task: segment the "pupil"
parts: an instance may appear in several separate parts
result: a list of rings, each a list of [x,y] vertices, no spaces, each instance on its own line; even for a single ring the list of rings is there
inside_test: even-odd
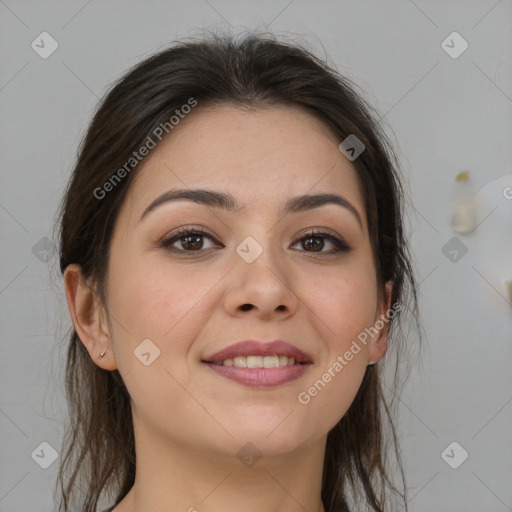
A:
[[[183,244],[184,248],[195,249],[200,249],[202,244],[201,241],[201,236],[191,235],[190,236],[186,236],[184,239],[185,243]]]
[[[317,252],[317,249],[321,250],[323,247],[323,241],[322,239],[313,237],[305,240],[305,245],[313,249],[314,252]],[[313,240],[313,243],[309,243],[312,242]]]

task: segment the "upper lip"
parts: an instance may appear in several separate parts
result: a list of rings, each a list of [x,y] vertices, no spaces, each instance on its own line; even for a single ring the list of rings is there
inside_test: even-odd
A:
[[[203,362],[221,362],[227,359],[231,359],[242,356],[261,356],[284,355],[290,358],[294,358],[296,362],[308,363],[312,363],[312,358],[307,354],[298,348],[282,340],[277,340],[265,343],[253,340],[245,340],[233,344],[209,356],[204,357]]]

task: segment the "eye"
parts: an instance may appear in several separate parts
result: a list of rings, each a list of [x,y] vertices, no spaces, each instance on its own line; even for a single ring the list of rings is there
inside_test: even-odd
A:
[[[186,227],[180,229],[168,238],[162,240],[161,246],[173,252],[180,253],[198,253],[216,246],[219,247],[212,235],[202,228]],[[326,254],[331,254],[343,252],[348,252],[352,249],[342,239],[334,235],[330,232],[312,229],[302,236],[294,245],[301,243],[304,252],[308,252]],[[204,242],[206,238],[214,244],[206,248]],[[324,250],[327,244],[333,247],[329,250]],[[179,244],[178,248],[175,244]]]
[[[190,252],[188,253],[200,252],[205,249],[209,249],[212,247],[204,247],[204,239],[208,239],[211,241],[215,242],[214,238],[206,231],[201,228],[186,227],[180,229],[169,238],[162,240],[161,246],[173,252]],[[179,242],[179,247],[173,247],[173,246]]]
[[[352,249],[342,239],[329,232],[313,229],[299,239],[294,245],[300,242],[306,253],[307,252],[311,252],[315,253],[332,254],[342,252],[348,252]],[[327,243],[330,244],[334,247],[327,251],[323,251]]]

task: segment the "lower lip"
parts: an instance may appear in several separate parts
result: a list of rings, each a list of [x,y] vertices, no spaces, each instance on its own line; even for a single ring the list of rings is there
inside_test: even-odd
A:
[[[202,362],[218,374],[224,377],[249,387],[258,388],[264,388],[278,386],[290,381],[297,379],[307,371],[311,364],[298,364],[290,366],[267,368],[248,368],[231,366],[227,366]]]

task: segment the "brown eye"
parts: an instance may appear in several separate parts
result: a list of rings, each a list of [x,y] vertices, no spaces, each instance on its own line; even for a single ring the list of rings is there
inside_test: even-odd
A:
[[[211,240],[209,241],[215,242],[212,236],[202,229],[192,228],[183,228],[169,238],[166,239],[161,242],[161,246],[174,252],[190,252],[188,253],[200,252],[204,249],[208,249],[212,247],[204,247],[205,238]],[[179,244],[178,247],[174,245]]]
[[[329,233],[320,231],[313,231],[308,233],[300,239],[299,239],[297,243],[301,243],[302,248],[307,252],[311,252],[325,254],[329,254],[341,252],[347,252],[352,249],[341,239]],[[329,250],[323,251],[326,243],[330,244],[334,247]]]
[[[312,250],[314,252],[319,252],[323,249],[324,245],[324,241],[323,238],[319,237],[310,237],[302,239],[302,245],[304,248],[308,248]]]
[[[187,236],[180,238],[182,247],[186,250],[200,250],[203,245],[203,235],[187,235]]]

